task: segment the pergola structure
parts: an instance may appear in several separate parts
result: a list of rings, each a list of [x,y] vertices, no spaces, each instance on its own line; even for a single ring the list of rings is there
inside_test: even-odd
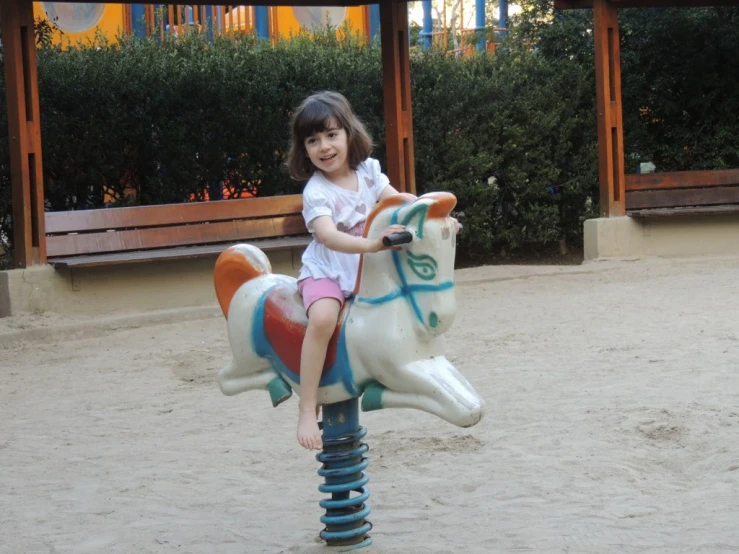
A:
[[[601,217],[615,217],[627,215],[627,208],[632,215],[643,216],[647,210],[654,215],[696,214],[737,212],[739,200],[739,170],[669,172],[646,175],[626,175],[624,164],[620,51],[618,8],[697,7],[739,5],[739,0],[554,0],[555,9],[573,9],[592,8],[594,21],[593,28],[594,33],[599,162],[600,202]]]
[[[36,52],[32,0],[1,0],[0,5],[5,62],[14,230],[14,266],[20,268],[46,263],[46,247],[42,152]],[[398,190],[415,192],[415,184],[409,56],[407,2],[402,0],[379,0],[387,157],[387,174]],[[360,0],[289,0],[284,1],[256,0],[251,4],[264,5],[341,6],[366,4]],[[223,0],[200,0],[199,5],[219,5]],[[133,4],[132,0],[120,0],[124,3]]]

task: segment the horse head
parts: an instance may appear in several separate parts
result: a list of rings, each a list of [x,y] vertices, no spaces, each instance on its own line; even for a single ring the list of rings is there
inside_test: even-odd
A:
[[[402,224],[409,233],[410,241],[398,250],[389,250],[362,257],[354,294],[358,305],[378,306],[392,302],[404,302],[412,315],[413,327],[417,334],[435,337],[445,332],[452,324],[456,310],[456,302],[454,290],[454,263],[456,247],[456,231],[450,214],[456,203],[454,194],[443,192],[432,192],[417,198],[408,194],[400,194],[387,198],[378,204],[368,218],[365,228],[365,237],[376,240],[390,224]]]

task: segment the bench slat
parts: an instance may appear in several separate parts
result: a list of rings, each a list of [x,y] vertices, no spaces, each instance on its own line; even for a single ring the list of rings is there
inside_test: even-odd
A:
[[[148,227],[158,227],[210,221],[224,221],[256,217],[281,216],[300,214],[302,209],[302,194],[271,197],[262,197],[230,200],[147,206],[56,212],[45,213],[45,231],[47,235],[74,232],[87,232]]]
[[[652,191],[627,192],[626,197],[627,210],[631,210],[647,208],[671,208],[695,206],[706,206],[739,203],[739,187],[717,187],[713,188],[689,189],[671,189]]]
[[[176,226],[160,228],[147,228],[121,231],[47,236],[47,256],[52,257],[88,254],[97,254],[190,245],[241,241],[262,238],[307,234],[303,216],[292,216],[264,219],[258,219]]]
[[[739,184],[739,169],[731,169],[729,170],[688,171],[639,174],[632,174],[626,175],[626,192],[658,189],[673,189],[706,187],[727,186]]]
[[[637,219],[644,219],[667,218],[686,216],[694,216],[709,215],[711,216],[739,214],[739,205],[720,205],[716,206],[695,207],[673,208],[657,208],[634,210],[627,211],[627,216]]]
[[[84,268],[126,264],[132,264],[171,260],[195,259],[216,256],[234,243],[223,243],[214,245],[178,247],[151,251],[139,251],[94,255],[65,257],[50,259],[49,264],[56,268]],[[301,235],[275,239],[251,240],[238,241],[250,243],[266,252],[283,250],[307,246],[313,238],[309,235]]]

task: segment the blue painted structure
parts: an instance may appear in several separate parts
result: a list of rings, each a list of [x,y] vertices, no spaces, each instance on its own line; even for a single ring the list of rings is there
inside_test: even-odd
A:
[[[475,4],[476,12],[476,24],[475,31],[479,34],[480,38],[477,44],[477,51],[484,51],[486,47],[486,38],[484,33],[486,25],[485,16],[485,0],[476,0]]]
[[[199,18],[206,31],[207,40],[212,41],[214,37],[214,27],[217,23],[213,21],[212,12],[209,6],[199,6]],[[210,198],[222,200],[222,186],[217,186],[209,187]],[[216,196],[213,196],[215,192]],[[220,13],[217,18],[218,20]]]
[[[370,545],[373,541],[367,534],[372,528],[372,524],[365,519],[370,514],[370,506],[365,502],[369,497],[369,492],[366,488],[369,478],[364,472],[369,462],[363,455],[368,451],[368,446],[360,441],[366,434],[366,430],[359,425],[358,398],[354,398],[341,402],[323,406],[323,451],[316,455],[316,459],[323,464],[317,473],[325,479],[325,483],[318,486],[320,492],[331,494],[331,498],[320,501],[319,505],[327,511],[320,519],[326,526],[320,534],[329,547],[340,547],[341,551],[356,550]]]
[[[255,27],[257,32],[258,38],[265,40],[269,39],[269,15],[267,6],[254,6],[255,22]]]
[[[423,10],[423,27],[420,35],[423,40],[422,45],[424,49],[430,49],[432,45],[433,22],[432,19],[432,0],[423,0],[422,4]]]
[[[146,34],[145,7],[143,4],[131,4],[131,14],[133,29],[133,33],[136,37],[145,38]]]
[[[369,7],[369,21],[370,43],[376,39],[380,39],[378,35],[380,23],[380,8],[379,4],[371,4]]]

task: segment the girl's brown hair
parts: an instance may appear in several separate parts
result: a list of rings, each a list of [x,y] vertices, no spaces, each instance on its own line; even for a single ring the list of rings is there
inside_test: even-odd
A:
[[[329,91],[324,91],[312,95],[305,99],[295,111],[291,121],[291,141],[287,159],[287,166],[291,176],[297,180],[306,180],[312,175],[315,169],[307,154],[305,147],[305,140],[316,133],[326,131],[333,123],[346,131],[348,146],[348,164],[352,170],[356,170],[360,164],[368,158],[372,151],[372,140],[362,123],[352,111],[349,103],[343,95],[337,92]]]

